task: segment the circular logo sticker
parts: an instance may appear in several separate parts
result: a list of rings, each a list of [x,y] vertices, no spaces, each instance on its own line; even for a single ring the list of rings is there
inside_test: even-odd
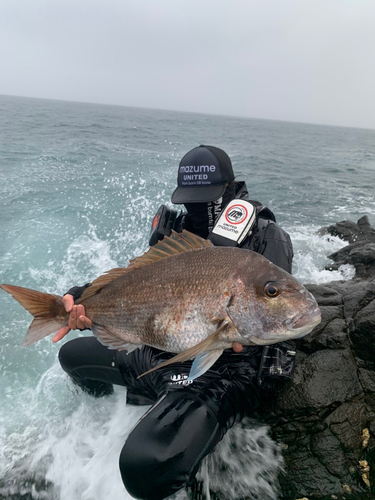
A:
[[[225,213],[225,217],[227,221],[231,224],[239,224],[243,222],[246,218],[248,214],[248,212],[245,206],[238,204],[237,204],[228,208],[226,212]]]

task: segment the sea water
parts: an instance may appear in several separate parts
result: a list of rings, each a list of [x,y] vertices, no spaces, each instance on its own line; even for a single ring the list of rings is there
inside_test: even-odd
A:
[[[251,198],[260,201],[274,211],[278,222],[292,237],[295,254],[293,273],[304,283],[322,283],[353,278],[354,270],[348,265],[335,272],[324,270],[330,261],[326,256],[345,245],[339,238],[318,235],[318,229],[344,219],[356,220],[366,214],[375,225],[374,179],[375,175],[375,131],[178,112],[0,96],[0,281],[63,295],[71,286],[85,284],[110,268],[126,266],[131,259],[147,250],[150,222],[161,203],[171,206],[170,195],[175,187],[179,160],[190,149],[200,144],[216,145],[229,152],[238,180],[246,180]],[[123,488],[118,468],[118,457],[127,435],[147,408],[127,406],[125,402],[126,389],[118,387],[112,396],[100,399],[91,398],[72,385],[57,363],[58,346],[49,337],[28,348],[20,347],[31,318],[10,296],[0,292],[0,499],[95,500],[131,498]],[[206,460],[200,472],[201,477],[228,499],[247,494],[253,498],[277,498],[277,474],[282,464],[280,449],[268,436],[267,428],[255,423],[231,430],[213,455]],[[74,331],[63,342],[83,334]],[[226,478],[220,480],[222,468],[228,471]],[[176,497],[182,500],[187,496],[181,491]]]

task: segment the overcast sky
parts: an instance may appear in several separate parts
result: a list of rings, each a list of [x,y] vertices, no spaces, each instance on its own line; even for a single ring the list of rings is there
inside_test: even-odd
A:
[[[0,0],[0,94],[14,95],[123,105],[348,126],[375,128],[375,0]]]

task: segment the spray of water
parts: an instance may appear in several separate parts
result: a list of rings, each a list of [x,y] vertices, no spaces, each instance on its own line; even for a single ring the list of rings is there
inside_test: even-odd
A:
[[[278,496],[278,483],[277,476],[282,468],[283,462],[280,447],[269,437],[268,428],[253,420],[244,422],[230,430],[216,448],[215,452],[206,458],[197,477],[204,481],[207,499],[210,500],[210,491],[215,493],[217,497],[223,500],[235,500],[239,498],[245,498],[249,500],[275,500]]]
[[[43,374],[36,388],[27,399],[27,404],[20,410],[18,405],[17,423],[11,433],[5,434],[2,438],[2,456],[0,471],[0,497],[17,500],[22,494],[37,500],[100,500],[104,498],[115,498],[121,500],[131,499],[123,487],[118,466],[118,457],[127,436],[137,421],[148,408],[126,406],[126,389],[117,387],[114,395],[99,400],[89,397],[76,388],[61,371],[57,360],[54,365]]]
[[[327,235],[322,236],[318,235],[318,227],[312,226],[305,226],[298,229],[291,229],[290,232],[294,248],[293,273],[301,283],[307,283],[322,284],[332,281],[352,279],[355,275],[355,270],[354,266],[348,265],[343,265],[336,271],[331,271],[327,268],[332,262],[327,256],[347,245],[348,243],[335,236]]]

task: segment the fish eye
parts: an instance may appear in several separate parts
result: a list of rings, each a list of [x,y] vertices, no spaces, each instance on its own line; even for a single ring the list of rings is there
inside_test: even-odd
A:
[[[271,298],[277,297],[280,293],[280,289],[274,284],[271,282],[265,285],[264,289],[266,296],[270,297]]]

